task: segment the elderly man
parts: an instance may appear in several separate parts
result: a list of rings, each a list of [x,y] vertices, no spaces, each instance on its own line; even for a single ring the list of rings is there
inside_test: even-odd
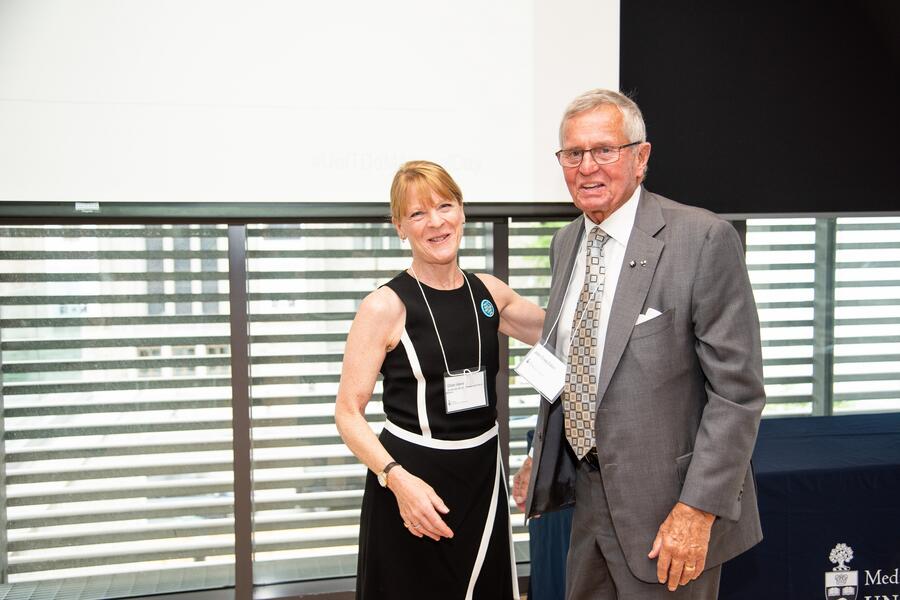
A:
[[[739,237],[731,225],[705,210],[677,203],[642,188],[651,150],[641,112],[633,101],[614,91],[593,90],[573,100],[562,118],[558,157],[572,201],[584,214],[555,234],[551,246],[552,286],[543,337],[559,358],[558,371],[565,369],[565,385],[559,399],[541,401],[533,455],[517,476],[519,484],[530,476],[525,513],[529,518],[574,503],[575,509],[566,583],[568,600],[715,599],[722,563],[755,545],[762,538],[750,460],[765,399],[758,320]]]

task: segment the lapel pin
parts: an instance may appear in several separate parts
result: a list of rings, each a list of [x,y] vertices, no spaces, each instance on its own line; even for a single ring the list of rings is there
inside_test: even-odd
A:
[[[629,267],[634,268],[636,264],[633,260],[629,262]]]
[[[645,260],[641,260],[640,263],[642,267],[645,267],[647,263],[647,261]]]

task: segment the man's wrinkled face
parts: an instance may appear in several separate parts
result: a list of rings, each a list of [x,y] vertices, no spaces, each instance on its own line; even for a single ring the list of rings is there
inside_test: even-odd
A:
[[[650,153],[650,143],[644,143],[622,149],[617,162],[601,165],[596,163],[590,152],[586,152],[580,165],[576,167],[563,167],[564,177],[574,204],[596,223],[600,223],[629,199],[642,179]],[[577,113],[567,120],[563,128],[563,149],[577,149],[586,150],[603,146],[616,147],[636,141],[628,139],[624,131],[622,114],[615,105],[602,105],[597,108]]]

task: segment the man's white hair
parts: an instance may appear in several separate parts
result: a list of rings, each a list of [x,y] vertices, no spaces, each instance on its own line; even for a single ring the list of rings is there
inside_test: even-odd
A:
[[[623,128],[629,142],[646,141],[646,128],[642,114],[636,103],[626,96],[615,91],[603,89],[594,89],[581,94],[568,105],[560,123],[559,134],[560,147],[562,147],[565,123],[576,114],[605,105],[615,105],[620,111],[623,118]]]

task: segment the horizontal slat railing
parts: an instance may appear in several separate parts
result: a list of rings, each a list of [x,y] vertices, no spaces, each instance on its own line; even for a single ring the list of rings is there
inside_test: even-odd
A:
[[[835,296],[834,301],[834,400],[836,413],[888,410],[895,410],[900,393],[900,219],[838,218],[836,225]]]
[[[228,561],[233,552],[233,523],[228,314],[226,234],[219,225],[0,227],[0,334],[2,347],[5,486],[6,566],[4,576],[9,582],[89,575],[101,570],[111,573],[192,565],[198,560]]]
[[[509,229],[509,284],[527,299],[541,306],[546,306],[549,298],[550,271],[549,246],[552,236],[564,222],[552,222],[546,223],[527,221],[512,223]],[[526,432],[534,427],[540,396],[526,383],[518,378],[511,368],[509,395],[510,437],[510,471],[514,474],[524,461],[527,452]],[[517,556],[526,556],[527,528],[524,523],[524,518],[516,506],[512,504],[514,536],[517,542]],[[527,351],[525,345],[511,339],[509,353],[511,367],[520,361]]]
[[[138,220],[123,205],[101,215],[70,214],[36,224],[46,206],[12,217],[0,210],[0,321],[8,581],[24,594],[34,580],[118,583],[115,574],[127,574],[142,582],[122,596],[234,585],[234,524],[227,230],[224,223],[247,223],[247,250],[255,583],[353,575],[361,493],[366,471],[343,445],[334,427],[332,413],[347,330],[363,297],[407,265],[409,250],[400,245],[382,207],[348,211],[316,206],[306,217],[281,207],[257,220],[224,206],[225,219],[209,209],[189,208],[167,218],[162,207],[152,207]],[[875,222],[838,221],[835,315],[835,411],[898,409],[900,358],[900,224],[883,219]],[[815,220],[750,220],[747,229],[748,264],[760,312],[770,414],[808,414],[813,403],[814,256],[817,246]],[[510,213],[508,248],[510,284],[527,298],[546,306],[550,281],[547,251],[552,234],[574,213],[571,207],[476,206],[471,207],[460,261],[465,269],[489,272],[493,267],[493,222]],[[510,468],[513,474],[525,456],[525,432],[533,426],[539,397],[512,373],[509,384]],[[527,533],[521,516],[514,508],[514,531],[519,559],[527,559]],[[379,383],[366,416],[378,432],[383,421]],[[509,353],[511,365],[523,356],[526,348],[513,341]],[[153,583],[135,575],[147,569],[159,574]]]
[[[813,400],[813,375],[812,360],[814,343],[813,330],[815,323],[814,300],[816,231],[814,219],[792,219],[786,220],[751,220],[747,222],[746,245],[748,271],[757,301],[761,330],[764,372],[767,396],[767,414],[809,414]]]

